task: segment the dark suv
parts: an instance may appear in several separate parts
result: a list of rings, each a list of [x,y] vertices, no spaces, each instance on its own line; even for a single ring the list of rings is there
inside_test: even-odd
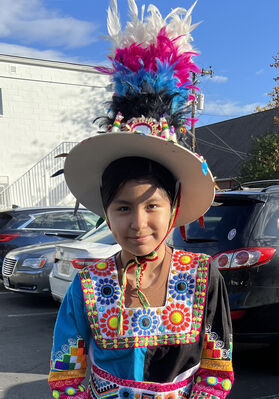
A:
[[[6,254],[11,250],[15,248],[40,243],[51,242],[70,238],[72,239],[94,227],[98,217],[91,212],[85,209],[79,209],[74,216],[74,208],[49,207],[43,208],[18,208],[0,211],[0,272],[1,272],[3,260]]]
[[[274,185],[265,188],[237,190],[217,193],[213,204],[204,217],[205,229],[197,222],[192,223],[186,227],[187,240],[186,244],[182,239],[177,228],[174,231],[171,244],[190,251],[207,253],[213,256],[215,266],[219,268],[225,280],[228,291],[234,330],[234,338],[239,341],[276,341],[279,337],[279,204],[279,185]]]

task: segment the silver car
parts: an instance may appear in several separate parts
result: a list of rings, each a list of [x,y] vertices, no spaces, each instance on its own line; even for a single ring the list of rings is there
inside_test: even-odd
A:
[[[37,213],[30,218],[38,225],[44,219],[44,226],[53,223],[53,230],[40,232],[42,237],[50,236],[52,239],[47,237],[48,242],[41,242],[42,238],[37,236],[38,243],[32,245],[20,246],[9,251],[4,258],[2,268],[2,276],[4,285],[6,289],[20,293],[37,294],[50,294],[49,274],[53,266],[57,240],[71,242],[91,228],[95,226],[98,219],[98,216],[84,209],[80,209],[77,213],[77,215],[73,215],[73,209],[66,212],[59,210]],[[69,230],[77,219],[83,219],[83,230]],[[30,235],[33,239],[34,232],[27,231],[24,237],[30,240]],[[27,211],[30,219],[29,213],[32,211]],[[30,227],[30,220],[28,224]]]
[[[60,244],[56,244],[56,252],[54,265],[49,277],[52,295],[54,299],[61,302],[78,269],[82,268],[95,260],[109,257],[118,252],[121,248],[116,242],[111,232],[105,223],[98,228],[90,231],[72,242],[64,242]]]
[[[16,292],[32,294],[46,294],[50,295],[49,274],[53,266],[55,251],[55,243],[46,243],[48,244],[32,245],[11,250],[4,259],[3,266],[3,280],[5,288]]]

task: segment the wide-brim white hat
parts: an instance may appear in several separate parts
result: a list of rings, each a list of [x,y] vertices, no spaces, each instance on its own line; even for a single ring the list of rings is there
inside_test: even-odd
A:
[[[191,222],[202,216],[209,208],[214,198],[215,190],[213,177],[204,160],[195,154],[180,145],[157,136],[126,132],[107,133],[94,136],[83,141],[74,147],[66,158],[64,169],[65,179],[70,190],[81,204],[101,217],[105,217],[100,190],[103,172],[112,161],[125,157],[132,156],[144,157],[156,161],[168,169],[179,181],[181,185],[181,196],[180,209],[175,226],[180,226]]]

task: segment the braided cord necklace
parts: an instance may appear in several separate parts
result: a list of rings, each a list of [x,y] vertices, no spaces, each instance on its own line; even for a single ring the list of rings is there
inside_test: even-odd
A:
[[[168,231],[167,232],[163,239],[155,249],[150,254],[143,256],[135,256],[134,259],[129,260],[124,269],[122,277],[122,282],[119,301],[118,304],[118,315],[117,332],[118,336],[123,334],[123,317],[125,306],[125,293],[127,285],[127,273],[131,268],[136,267],[136,282],[137,294],[141,304],[147,310],[150,306],[149,302],[146,296],[142,290],[142,280],[143,274],[146,269],[148,262],[155,262],[158,258],[157,252],[156,252],[165,240],[172,229],[174,225],[178,215],[180,207],[181,189],[179,184],[178,192],[173,205],[172,210]]]

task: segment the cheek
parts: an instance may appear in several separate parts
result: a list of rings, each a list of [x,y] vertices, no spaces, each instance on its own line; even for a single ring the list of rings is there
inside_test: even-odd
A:
[[[153,221],[154,227],[156,226],[156,228],[162,235],[166,234],[167,231],[169,226],[170,216],[170,211],[166,209],[158,214],[156,216]]]
[[[110,229],[115,238],[122,234],[125,230],[125,222],[123,217],[118,217],[115,215],[108,212],[107,215],[108,220],[110,227]]]

